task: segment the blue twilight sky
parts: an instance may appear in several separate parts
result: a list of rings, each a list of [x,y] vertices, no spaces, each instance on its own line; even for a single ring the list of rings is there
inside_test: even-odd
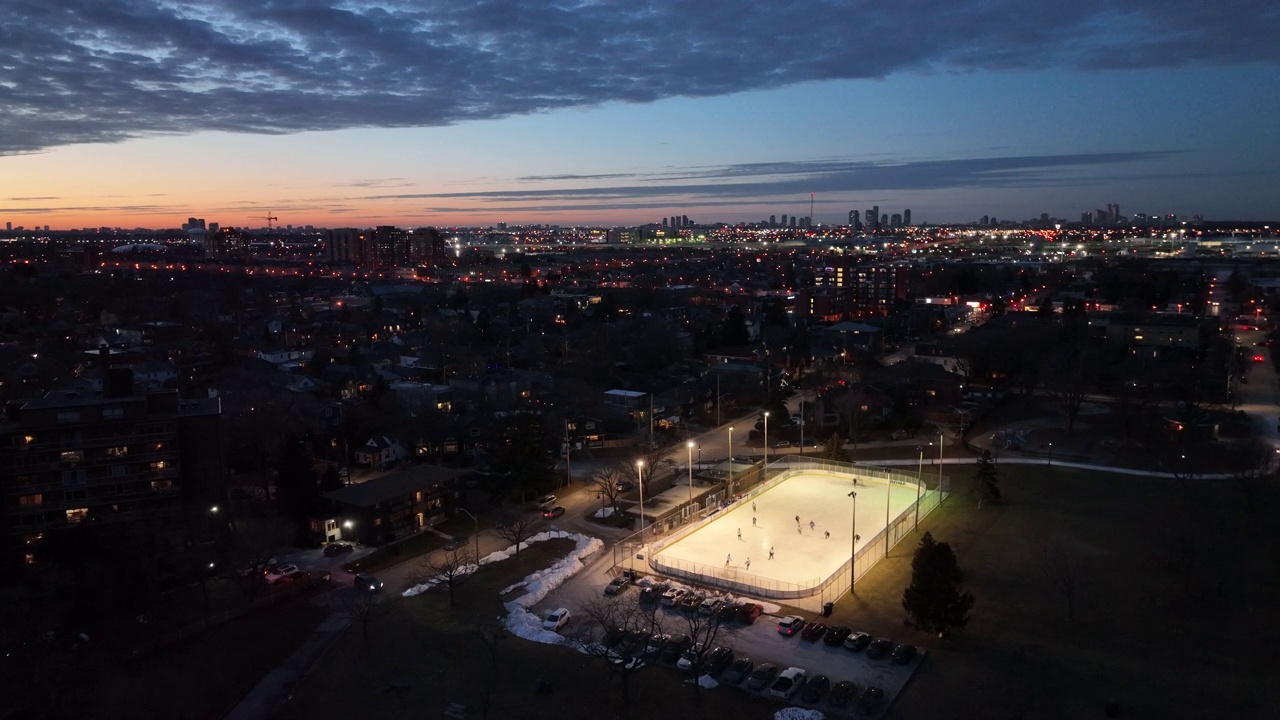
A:
[[[634,224],[680,213],[702,223],[807,214],[812,191],[819,223],[844,222],[850,209],[913,210],[913,221],[964,222],[986,215],[1020,220],[1044,213],[1068,219],[1115,201],[1123,212],[1202,214],[1210,219],[1280,219],[1280,4],[1242,0],[1224,6],[1189,0],[1078,0],[1070,4],[1040,0],[745,2],[722,0],[453,0],[0,0],[0,220],[30,227],[178,226],[189,214],[232,225],[265,225],[268,212],[290,225],[449,225],[532,222]]]

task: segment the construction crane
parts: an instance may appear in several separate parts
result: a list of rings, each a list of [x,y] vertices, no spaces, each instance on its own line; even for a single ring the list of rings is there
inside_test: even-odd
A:
[[[270,232],[273,228],[272,227],[272,222],[278,220],[278,217],[272,215],[270,211],[269,212],[265,219],[268,221],[268,228]]]

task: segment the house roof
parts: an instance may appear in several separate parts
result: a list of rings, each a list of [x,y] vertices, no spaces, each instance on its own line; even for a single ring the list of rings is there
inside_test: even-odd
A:
[[[373,507],[379,503],[388,501],[453,480],[468,474],[468,470],[456,469],[433,465],[422,465],[386,474],[363,483],[347,486],[326,494],[326,498],[335,502],[358,507]]]

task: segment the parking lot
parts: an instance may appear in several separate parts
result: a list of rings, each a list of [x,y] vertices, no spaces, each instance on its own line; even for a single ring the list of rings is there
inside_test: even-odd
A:
[[[825,698],[814,704],[802,703],[798,695],[791,701],[793,705],[818,708],[829,715],[843,714],[860,717],[878,717],[889,707],[922,661],[925,654],[920,652],[907,664],[897,665],[888,658],[869,659],[864,651],[853,651],[837,646],[826,645],[820,640],[805,640],[798,634],[787,638],[777,632],[777,622],[790,611],[770,602],[748,598],[737,598],[764,605],[766,611],[751,625],[729,624],[735,631],[721,638],[721,643],[730,646],[738,657],[746,656],[756,664],[771,663],[782,669],[792,666],[802,668],[809,676],[824,674],[834,683],[844,680],[852,681],[860,690],[868,686],[879,687],[884,693],[884,700],[871,713],[859,715],[852,710],[855,704],[842,708],[831,707]],[[541,616],[557,607],[578,608],[584,603],[602,597],[604,589],[610,579],[604,563],[594,563],[545,599],[533,611]],[[659,615],[666,623],[666,632],[679,632],[681,611],[673,607],[661,607]],[[617,597],[634,597],[640,590],[633,586]],[[910,642],[910,637],[887,637],[895,644]],[[811,613],[797,613],[807,621],[821,618]],[[728,691],[747,692],[746,684],[742,683]],[[667,664],[654,662],[674,673],[680,672]],[[591,622],[581,615],[575,618],[576,623]],[[661,578],[648,578],[640,582],[661,581]],[[672,583],[682,587],[691,587],[686,584]]]

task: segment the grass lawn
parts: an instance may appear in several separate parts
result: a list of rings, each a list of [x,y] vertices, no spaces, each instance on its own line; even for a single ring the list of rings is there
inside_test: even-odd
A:
[[[1280,676],[1273,656],[1280,643],[1280,625],[1272,620],[1280,601],[1280,551],[1273,513],[1280,504],[1276,481],[1180,481],[1120,476],[1062,468],[999,467],[1004,503],[977,509],[964,477],[952,485],[960,491],[920,527],[951,543],[977,602],[968,628],[945,642],[916,632],[902,625],[901,592],[909,581],[911,556],[919,536],[908,538],[859,582],[858,597],[840,599],[833,620],[882,636],[927,648],[931,653],[886,716],[892,718],[1053,718],[1104,717],[1105,702],[1114,698],[1125,718],[1275,717],[1280,704]],[[1046,577],[1044,557],[1049,546],[1061,546],[1076,564],[1075,619],[1067,621],[1067,602]]]
[[[390,598],[387,614],[371,622],[367,645],[357,624],[343,636],[298,687],[285,718],[346,717],[415,718],[438,717],[450,703],[461,703],[469,707],[469,717],[480,719],[486,694],[490,693],[489,719],[553,718],[567,720],[585,719],[682,717],[694,711],[700,716],[764,720],[771,715],[772,707],[737,690],[704,691],[696,703],[692,687],[680,685],[685,678],[672,670],[651,667],[631,676],[631,703],[620,705],[621,689],[601,661],[562,647],[533,643],[508,635],[499,642],[496,669],[476,627],[492,626],[493,619],[504,613],[498,591],[567,554],[573,545],[568,540],[553,540],[533,545],[514,559],[486,566],[465,584],[456,588],[456,606],[450,608],[447,589],[438,588],[413,598]],[[535,684],[540,678],[554,682],[555,691],[538,695]]]
[[[306,594],[266,606],[190,639],[105,671],[98,685],[95,717],[108,718],[138,717],[179,719],[221,718],[271,670],[281,665],[297,646],[309,636],[326,612],[308,603]]]

